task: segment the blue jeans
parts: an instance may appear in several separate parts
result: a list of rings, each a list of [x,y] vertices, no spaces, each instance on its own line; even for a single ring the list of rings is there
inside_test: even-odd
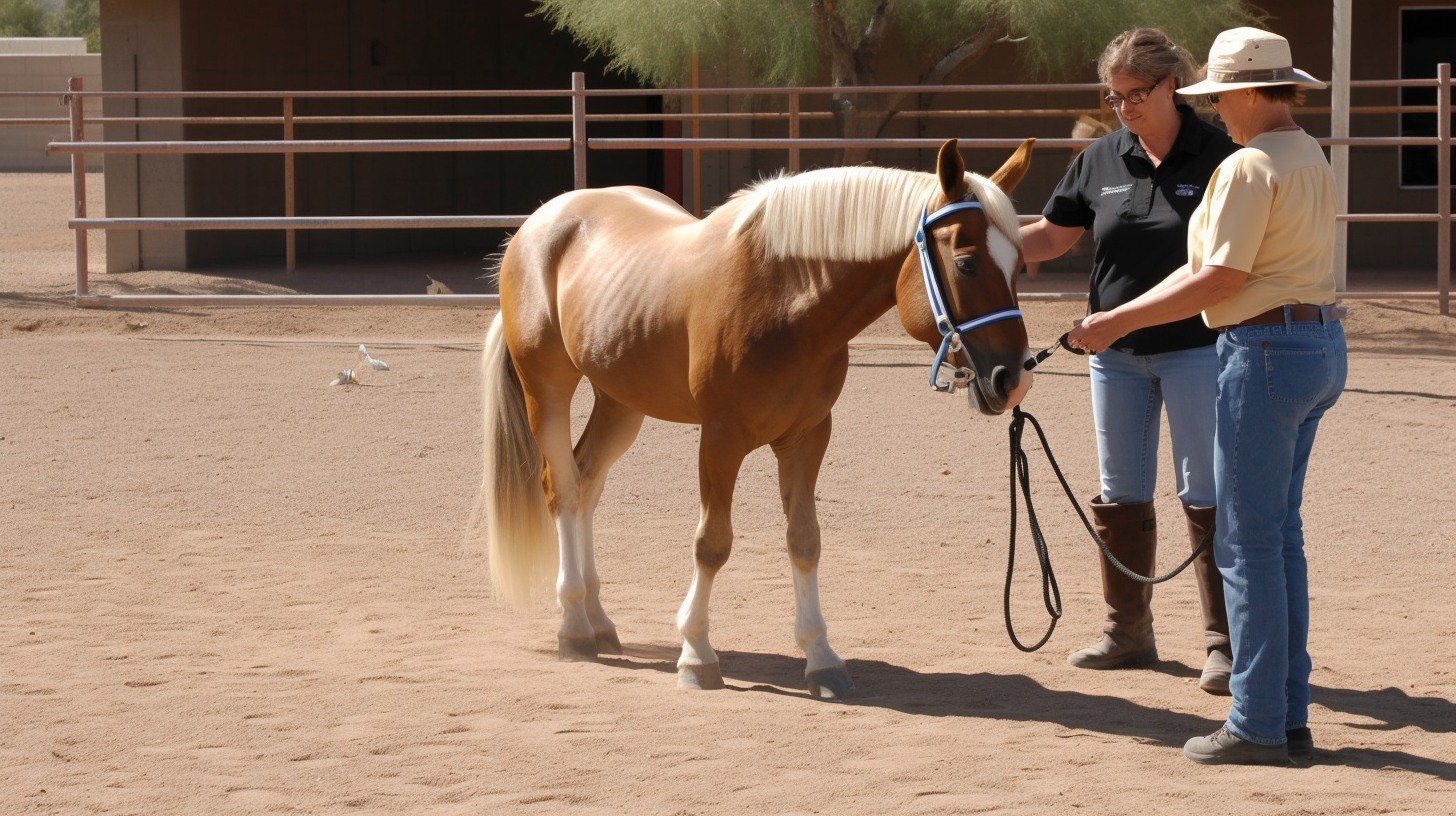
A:
[[[1308,642],[1308,581],[1300,507],[1307,466],[1319,421],[1341,394],[1347,375],[1346,342],[1340,322],[1289,323],[1231,328],[1217,342],[1219,361],[1215,466],[1217,475],[1217,526],[1214,555],[1223,578],[1233,651],[1232,702],[1226,728],[1239,738],[1262,745],[1284,744],[1287,730],[1305,726],[1310,699]]]
[[[1090,357],[1091,394],[1098,449],[1102,501],[1117,504],[1137,504],[1153,500],[1158,466],[1159,424],[1161,409],[1166,405],[1177,480],[1177,495],[1184,506],[1207,507],[1215,503],[1213,453],[1217,383],[1219,361],[1214,345],[1144,356],[1109,349]]]

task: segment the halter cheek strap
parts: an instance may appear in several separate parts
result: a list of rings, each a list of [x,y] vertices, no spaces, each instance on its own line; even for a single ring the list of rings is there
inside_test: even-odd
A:
[[[1022,312],[1016,308],[995,311],[957,324],[949,313],[946,296],[931,253],[927,236],[929,229],[943,218],[960,211],[973,209],[985,211],[983,205],[976,200],[964,200],[947,205],[928,215],[924,209],[915,237],[927,297],[937,329],[943,338],[931,369],[929,379],[932,389],[952,394],[959,388],[968,387],[976,374],[972,368],[952,365],[951,380],[942,381],[938,375],[949,354],[962,352],[964,348],[960,335],[1005,320],[1023,318]]]

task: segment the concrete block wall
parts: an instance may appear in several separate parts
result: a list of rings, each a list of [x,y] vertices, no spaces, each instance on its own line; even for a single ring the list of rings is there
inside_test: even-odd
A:
[[[22,56],[27,55],[83,55],[87,53],[84,38],[49,37],[43,38],[20,38],[0,37],[0,55]]]
[[[80,38],[0,38],[0,120],[45,118],[66,119],[70,112],[60,101],[70,77],[82,77],[85,90],[102,90],[101,54],[86,54],[85,41]],[[54,125],[0,125],[0,171],[70,170],[70,155],[45,155],[45,146],[52,140],[69,140],[69,125],[59,123]],[[49,97],[6,97],[7,92],[53,92]],[[103,134],[101,126],[93,126],[85,133],[88,140],[100,140]],[[102,165],[102,156],[87,156],[88,169],[99,170]],[[90,114],[100,116],[100,105],[93,105]]]

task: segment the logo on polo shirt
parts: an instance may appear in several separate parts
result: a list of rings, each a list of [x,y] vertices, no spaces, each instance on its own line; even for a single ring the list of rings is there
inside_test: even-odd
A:
[[[1100,195],[1103,196],[1125,193],[1133,188],[1133,184],[1126,184],[1112,187],[1102,187]]]
[[[1175,195],[1183,197],[1195,197],[1200,195],[1202,189],[1200,185],[1181,183],[1176,186]]]

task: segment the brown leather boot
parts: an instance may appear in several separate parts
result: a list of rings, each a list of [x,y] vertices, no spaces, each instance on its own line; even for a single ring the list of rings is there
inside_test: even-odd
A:
[[[1076,668],[1109,669],[1147,664],[1158,659],[1152,624],[1153,618],[1150,607],[1153,585],[1128,579],[1099,552],[1104,599],[1108,607],[1103,639],[1098,643],[1070,654],[1067,661]],[[1089,502],[1095,530],[1119,562],[1139,575],[1150,576],[1155,568],[1156,542],[1156,521],[1152,502],[1133,504],[1106,504],[1098,497]]]
[[[1219,696],[1230,696],[1229,682],[1232,665],[1232,658],[1222,577],[1214,561],[1212,544],[1216,515],[1216,507],[1185,507],[1191,548],[1196,549],[1207,535],[1211,545],[1191,564],[1197,584],[1202,608],[1206,645],[1206,658],[1199,684],[1202,691]]]

